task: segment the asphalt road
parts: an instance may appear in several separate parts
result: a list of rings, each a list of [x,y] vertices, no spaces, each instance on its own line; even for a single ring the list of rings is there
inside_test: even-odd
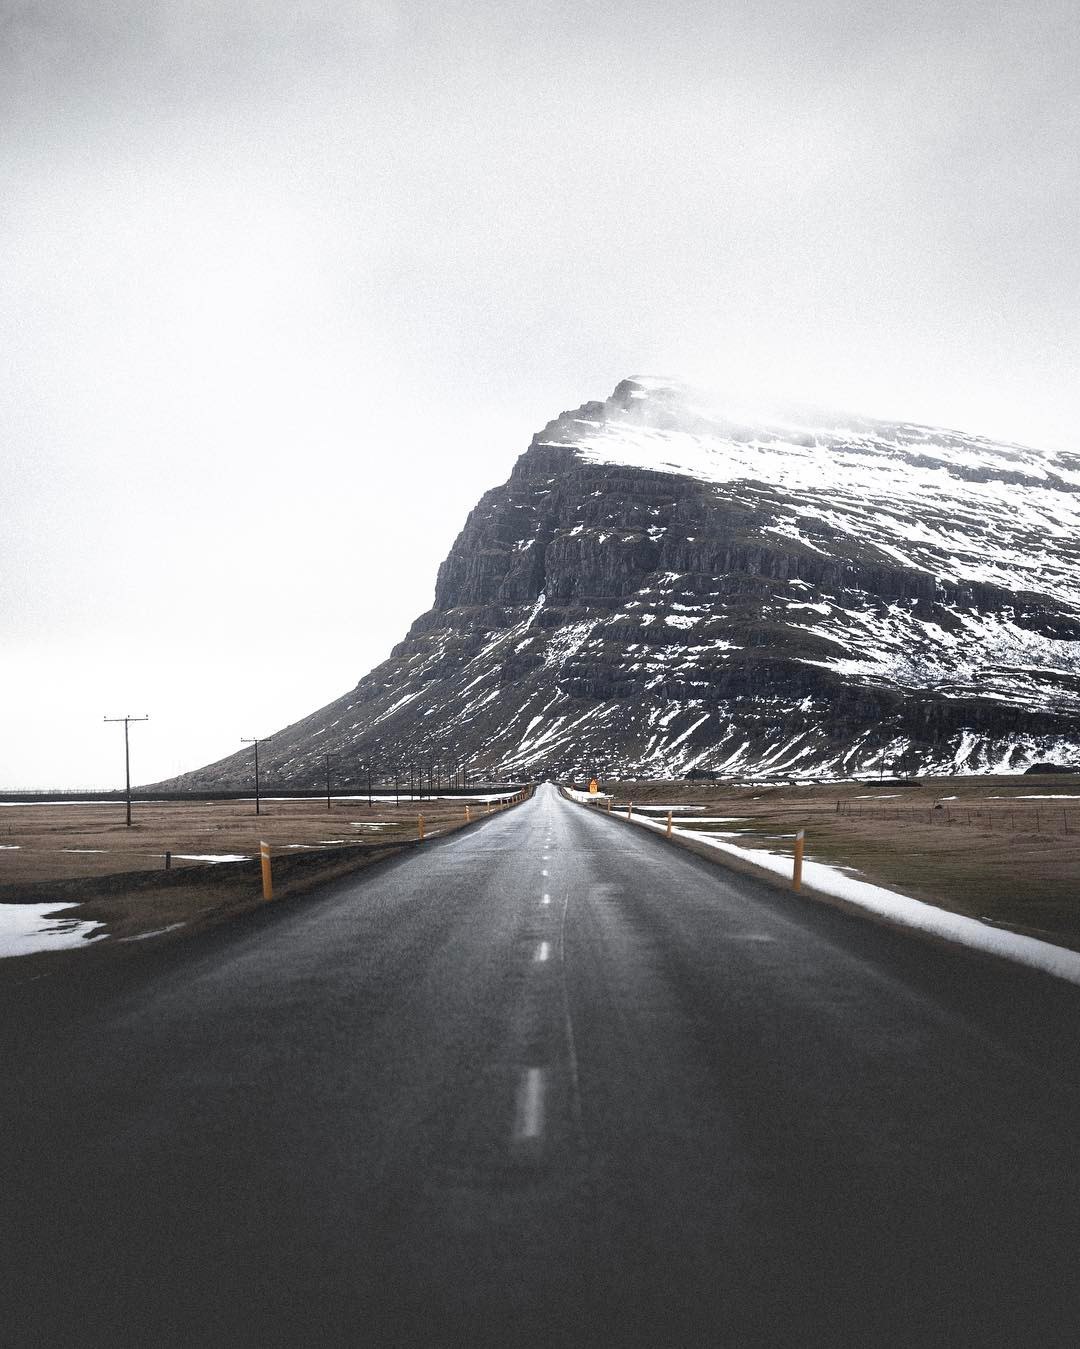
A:
[[[641,831],[584,811],[543,787],[530,803],[358,878],[144,958],[109,987],[39,988],[3,1006],[1,1343],[96,1345],[1051,1345],[1080,1344],[1080,991],[1036,974],[934,945],[728,873]]]

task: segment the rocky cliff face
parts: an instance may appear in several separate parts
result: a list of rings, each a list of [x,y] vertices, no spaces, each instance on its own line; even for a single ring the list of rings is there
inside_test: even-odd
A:
[[[845,773],[886,763],[890,771],[1021,771],[1033,761],[1073,762],[1080,745],[1080,456],[1046,454],[949,432],[794,411],[775,414],[718,411],[687,388],[652,380],[627,380],[608,398],[563,414],[536,436],[505,484],[482,497],[438,573],[434,603],[390,657],[341,699],[274,737],[268,758],[277,782],[317,784],[327,751],[344,767],[367,760],[390,764],[436,759],[507,773],[681,774],[693,769],[777,777]],[[179,780],[195,786],[246,779],[248,760],[238,755]]]

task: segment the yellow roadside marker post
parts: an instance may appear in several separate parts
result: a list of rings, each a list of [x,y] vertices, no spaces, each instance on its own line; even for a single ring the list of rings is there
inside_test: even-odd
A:
[[[612,799],[609,795],[606,803],[607,813],[611,812]]]
[[[422,842],[424,838],[424,818],[422,814],[417,816],[418,839]]]
[[[672,812],[668,810],[666,820],[666,835],[668,838],[672,837]]]
[[[465,819],[467,823],[471,821],[470,811],[470,807],[466,802],[465,809]]]
[[[795,836],[794,861],[793,870],[792,888],[797,891],[801,889],[804,843],[804,830],[800,829]]]
[[[268,901],[273,899],[272,875],[270,845],[265,841],[260,841],[260,853],[263,899]]]
[[[632,809],[633,807],[632,802],[629,802],[627,808],[627,820],[630,820],[632,815]]]

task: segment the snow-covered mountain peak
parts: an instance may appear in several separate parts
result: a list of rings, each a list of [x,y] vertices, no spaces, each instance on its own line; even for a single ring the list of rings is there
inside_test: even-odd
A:
[[[591,404],[552,423],[539,443],[573,448],[585,461],[687,476],[713,484],[754,484],[785,495],[787,504],[772,528],[814,548],[814,523],[857,540],[898,562],[959,582],[983,582],[1012,589],[1042,591],[1080,607],[1080,458],[908,423],[875,421],[803,407],[768,408],[719,403],[715,397],[676,381],[638,377],[623,381],[603,404]],[[1046,558],[1044,543],[1056,539],[1061,551],[1053,560]]]

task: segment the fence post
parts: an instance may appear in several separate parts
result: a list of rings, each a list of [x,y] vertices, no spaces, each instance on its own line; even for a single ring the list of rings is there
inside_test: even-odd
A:
[[[167,850],[165,853],[165,870],[168,871],[171,869],[171,851]]]
[[[804,830],[800,829],[797,833],[795,839],[792,886],[793,890],[799,891],[801,887],[804,844]]]
[[[668,838],[672,837],[672,812],[668,810],[666,820],[666,835]]]
[[[465,807],[465,820],[467,823],[471,821],[470,808],[466,802]]]
[[[627,808],[627,820],[630,820],[632,815],[632,802],[629,802]]]
[[[423,841],[424,837],[424,818],[422,814],[419,814],[417,818],[418,840]]]
[[[611,813],[611,806],[612,804],[611,797],[609,796],[606,803],[607,813]]]
[[[263,899],[268,901],[273,899],[272,875],[270,845],[265,841],[260,841],[260,853]]]

